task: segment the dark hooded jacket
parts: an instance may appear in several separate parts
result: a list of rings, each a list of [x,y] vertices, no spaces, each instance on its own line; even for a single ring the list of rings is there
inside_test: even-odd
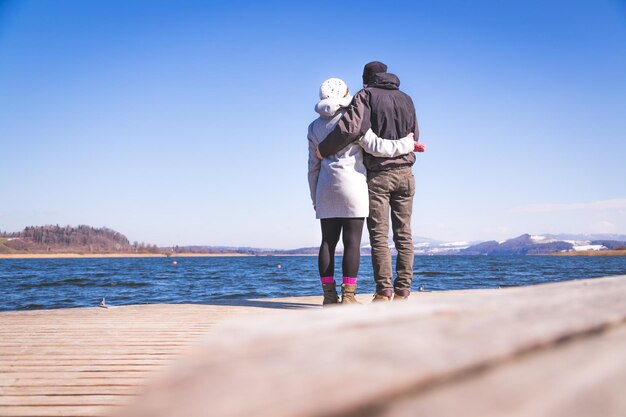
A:
[[[321,155],[325,157],[334,154],[362,136],[371,128],[379,137],[394,140],[400,139],[413,131],[417,142],[419,133],[414,105],[411,98],[406,94],[399,90],[400,81],[396,75],[389,73],[378,73],[373,77],[373,81],[355,95],[350,106],[333,131],[320,143],[319,148]],[[380,171],[412,166],[416,160],[413,152],[393,158],[377,157],[364,153],[364,162],[367,169],[371,171]]]

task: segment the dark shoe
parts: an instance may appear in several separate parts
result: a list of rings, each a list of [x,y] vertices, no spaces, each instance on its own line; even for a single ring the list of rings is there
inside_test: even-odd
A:
[[[342,284],[342,298],[341,303],[344,304],[359,304],[355,297],[355,294],[357,286],[356,285]]]
[[[334,282],[332,283],[322,284],[323,292],[323,306],[331,304],[339,304],[339,298],[336,289],[336,283]]]
[[[393,292],[394,291],[390,289],[386,289],[381,291],[374,294],[373,302],[388,302],[392,300]]]
[[[410,290],[408,289],[396,289],[395,292],[393,300],[395,301],[399,301],[408,300],[410,294]]]

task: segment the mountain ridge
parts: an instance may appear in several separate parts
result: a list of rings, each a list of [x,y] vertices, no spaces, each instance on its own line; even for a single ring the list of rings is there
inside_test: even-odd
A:
[[[262,248],[243,246],[180,245],[159,247],[155,245],[135,242],[131,244],[125,235],[105,227],[98,228],[82,225],[74,227],[70,226],[48,225],[26,227],[23,231],[12,233],[0,232],[0,254],[23,253],[157,253],[173,255],[180,253],[209,254],[280,255],[315,255],[319,252],[317,246],[288,249]],[[419,255],[545,255],[562,252],[614,250],[626,248],[626,235],[616,234],[555,234],[533,235],[527,233],[522,235],[502,241],[465,241],[451,242],[420,236],[413,236],[414,244],[414,254]],[[371,247],[366,240],[361,247],[362,256],[371,254]],[[395,255],[395,248],[390,238],[389,245]],[[341,254],[341,247],[336,252]]]

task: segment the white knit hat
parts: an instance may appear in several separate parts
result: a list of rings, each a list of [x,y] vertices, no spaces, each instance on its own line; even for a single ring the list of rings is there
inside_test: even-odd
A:
[[[319,94],[321,100],[332,98],[341,98],[347,95],[348,91],[348,87],[346,83],[342,80],[337,78],[331,78],[326,80],[321,84]]]

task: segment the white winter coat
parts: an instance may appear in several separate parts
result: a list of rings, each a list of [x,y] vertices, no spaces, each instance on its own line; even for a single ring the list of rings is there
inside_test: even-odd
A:
[[[318,146],[334,128],[350,103],[351,96],[340,99],[326,99],[319,102],[315,109],[321,116],[310,124],[308,130],[309,153],[308,170],[308,175],[311,197],[318,219],[329,218],[363,218],[369,216],[369,201],[366,172],[363,160],[363,150],[375,156],[392,157],[408,153],[413,151],[414,144],[412,139],[408,137],[396,140],[392,140],[380,138],[370,129],[360,140],[353,142],[335,154],[326,158],[321,161],[317,159],[315,152]]]

